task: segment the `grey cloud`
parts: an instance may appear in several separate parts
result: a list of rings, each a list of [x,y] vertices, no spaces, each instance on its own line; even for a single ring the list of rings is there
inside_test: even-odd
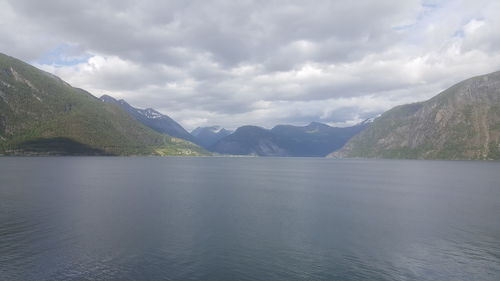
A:
[[[429,0],[303,1],[297,0],[193,1],[125,0],[69,1],[61,0],[6,0],[0,3],[0,51],[31,61],[37,62],[52,50],[62,45],[72,46],[61,55],[89,57],[88,61],[70,66],[39,65],[78,86],[85,88],[98,95],[104,93],[127,99],[136,106],[157,108],[191,126],[217,124],[233,127],[249,123],[269,127],[276,123],[307,123],[314,121],[341,123],[366,118],[399,103],[427,98],[462,78],[500,69],[499,5],[493,0],[466,1],[462,0],[443,1]],[[466,26],[475,18],[482,26]]]
[[[248,1],[244,2],[222,1],[167,1],[138,1],[59,1],[55,0],[39,1],[16,0],[9,3],[21,15],[36,21],[49,30],[54,30],[61,34],[63,38],[84,45],[90,49],[110,54],[117,54],[127,59],[170,63],[175,62],[179,54],[175,52],[176,48],[186,48],[195,53],[208,52],[220,63],[232,65],[256,59],[262,60],[273,58],[277,49],[297,40],[308,40],[322,44],[326,40],[330,40],[330,46],[336,45],[338,52],[337,59],[348,58],[350,52],[356,52],[356,48],[368,45],[379,45],[378,41],[391,33],[391,25],[400,21],[401,13],[408,15],[408,9],[415,8],[417,1],[367,1],[363,4],[348,4],[343,1],[317,1],[306,4],[302,1]],[[318,55],[319,58],[331,57]]]

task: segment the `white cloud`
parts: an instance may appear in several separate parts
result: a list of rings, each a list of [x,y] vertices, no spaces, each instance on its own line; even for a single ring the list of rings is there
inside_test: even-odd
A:
[[[74,85],[88,90],[96,95],[106,94],[126,99],[135,106],[156,108],[178,120],[189,129],[197,126],[218,124],[231,128],[247,124],[270,127],[278,123],[304,124],[314,120],[334,124],[351,124],[400,104],[429,98],[452,84],[468,77],[500,69],[500,2],[493,0],[429,0],[421,1],[375,0],[350,2],[321,0],[308,3],[303,1],[131,1],[66,1],[0,0],[0,47],[2,52],[34,62],[44,69],[52,72]],[[48,63],[46,54],[62,45],[70,47],[56,53],[65,64]]]

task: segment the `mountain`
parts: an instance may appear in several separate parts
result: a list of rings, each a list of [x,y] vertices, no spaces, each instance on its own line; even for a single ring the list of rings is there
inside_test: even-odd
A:
[[[86,91],[71,86],[59,78],[14,58],[0,54],[0,154],[29,155],[45,155],[49,154],[66,155],[193,155],[208,154],[205,150],[189,142],[163,134],[158,133],[138,122],[120,107],[114,104],[104,103]]]
[[[275,156],[290,156],[287,151],[280,147],[274,134],[269,130],[255,126],[241,126],[234,133],[223,138],[209,148],[209,150],[215,152],[223,154],[242,155]]]
[[[332,151],[340,148],[353,136],[365,128],[369,124],[365,122],[355,126],[343,128],[332,127],[318,122],[313,122],[306,126],[279,125],[269,130],[260,127],[250,126],[239,127],[233,134],[223,138],[208,149],[218,153],[226,154],[243,155],[276,156],[317,157],[323,157]]]
[[[210,147],[211,146],[221,139],[231,134],[233,132],[232,131],[224,129],[219,126],[213,126],[209,127],[198,127],[191,132],[191,135],[195,137],[196,139],[196,143],[206,148]]]
[[[333,127],[317,122],[313,122],[306,126],[277,125],[270,131],[277,136],[277,141],[281,147],[287,151],[291,156],[314,157],[324,157],[329,153],[340,148],[353,136],[365,128],[366,123],[362,123],[358,125],[344,128]]]
[[[388,111],[374,121],[371,126],[350,140],[341,150],[331,154],[331,157],[395,158],[430,159],[475,159],[479,160],[488,159],[500,160],[500,71],[468,79],[453,86],[427,101],[399,106]]]
[[[100,99],[101,101],[118,105],[132,116],[138,121],[148,127],[160,133],[169,135],[173,137],[180,138],[191,142],[196,143],[196,139],[189,133],[179,124],[170,117],[159,112],[151,108],[143,109],[139,109],[131,106],[124,99],[117,100],[112,97],[108,95],[103,95]]]

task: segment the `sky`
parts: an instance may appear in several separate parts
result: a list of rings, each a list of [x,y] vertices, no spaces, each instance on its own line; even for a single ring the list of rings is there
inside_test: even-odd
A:
[[[219,125],[231,129],[244,125],[256,125],[270,128],[277,124],[304,125],[314,121],[337,126],[348,126],[377,115],[397,105],[425,100],[463,79],[500,70],[500,0],[373,0],[355,1],[229,0],[223,1],[191,0],[71,0],[0,0],[0,52],[16,57],[58,76],[76,87],[82,88],[97,96],[105,94],[122,99],[139,108],[154,108],[176,120],[189,130],[202,126]]]

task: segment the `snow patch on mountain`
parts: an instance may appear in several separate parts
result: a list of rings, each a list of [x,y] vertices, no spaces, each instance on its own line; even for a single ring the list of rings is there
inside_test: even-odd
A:
[[[164,115],[151,108],[150,108],[143,110],[139,110],[140,113],[150,119],[156,119],[164,117]]]

